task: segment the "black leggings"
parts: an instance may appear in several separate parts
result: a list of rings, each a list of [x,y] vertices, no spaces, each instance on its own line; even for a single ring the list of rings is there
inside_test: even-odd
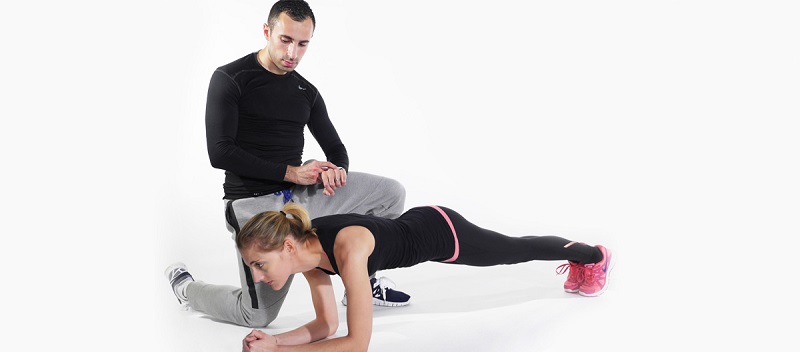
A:
[[[444,262],[474,266],[490,266],[504,264],[512,264],[538,260],[567,260],[583,264],[599,262],[602,258],[602,253],[595,247],[575,242],[556,236],[535,236],[511,237],[489,230],[481,228],[471,223],[458,213],[448,208],[442,207],[433,207],[444,212],[452,225],[457,241],[457,255]]]

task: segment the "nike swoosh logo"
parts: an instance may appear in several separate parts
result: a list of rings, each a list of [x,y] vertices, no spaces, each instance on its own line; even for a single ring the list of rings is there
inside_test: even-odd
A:
[[[301,87],[303,86],[298,85],[298,89],[302,90],[306,90],[306,88]]]

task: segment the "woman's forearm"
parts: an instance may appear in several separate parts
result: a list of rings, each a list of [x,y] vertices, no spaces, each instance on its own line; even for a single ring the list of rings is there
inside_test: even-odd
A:
[[[358,352],[367,351],[369,343],[369,341],[359,341],[358,339],[351,336],[345,336],[325,340],[314,343],[289,346],[278,346],[278,351],[297,352]]]
[[[330,324],[324,321],[316,319],[298,328],[281,334],[275,335],[278,345],[286,345],[284,346],[306,344],[321,340],[335,333],[338,324]]]

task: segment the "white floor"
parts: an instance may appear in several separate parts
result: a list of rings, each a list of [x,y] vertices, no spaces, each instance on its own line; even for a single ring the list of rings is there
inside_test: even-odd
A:
[[[611,350],[609,343],[622,347],[623,337],[629,334],[618,325],[630,311],[622,309],[625,299],[621,283],[614,286],[602,297],[588,298],[563,292],[560,287],[564,277],[555,275],[555,263],[536,262],[512,266],[477,268],[428,263],[412,268],[391,270],[379,273],[393,279],[400,288],[413,295],[413,303],[407,307],[393,308],[375,308],[373,337],[370,346],[373,351],[498,351],[565,350],[581,347],[589,348],[601,342],[603,350]],[[165,342],[164,349],[171,351],[216,351],[236,349],[250,329],[216,321],[205,315],[179,306],[164,279],[158,304],[163,309],[158,328]],[[296,281],[279,318],[265,332],[280,333],[301,325],[313,317],[307,285],[301,276]],[[340,306],[341,327],[336,335],[346,335],[345,306]],[[336,278],[335,289],[340,298],[342,290],[341,282]],[[616,280],[624,280],[624,269],[618,269]],[[205,273],[193,271],[199,280]]]

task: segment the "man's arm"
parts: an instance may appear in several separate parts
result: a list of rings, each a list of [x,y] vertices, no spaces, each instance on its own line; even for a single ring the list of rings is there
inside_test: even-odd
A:
[[[236,140],[238,128],[238,99],[241,93],[240,88],[232,78],[222,71],[218,70],[213,73],[209,87],[206,106],[206,117],[205,115],[207,147],[212,167],[229,171],[239,176],[271,180],[280,182],[285,180],[287,165],[264,160],[246,151],[237,145]]]
[[[308,126],[311,133],[317,141],[325,154],[328,161],[337,166],[334,168],[327,167],[321,172],[319,182],[324,184],[324,195],[334,195],[334,190],[346,184],[346,174],[349,167],[349,159],[347,151],[329,117],[325,103],[321,95],[318,92],[312,108]]]
[[[322,162],[314,160],[300,167],[288,166],[286,171],[285,180],[297,184],[304,185],[308,185],[320,183],[324,183],[324,194],[329,196],[334,194],[334,189],[343,186],[346,182],[346,171],[329,162]]]
[[[312,108],[308,125],[309,130],[318,143],[325,154],[328,161],[349,171],[349,158],[346,149],[329,117],[325,103],[321,95],[318,93]]]

